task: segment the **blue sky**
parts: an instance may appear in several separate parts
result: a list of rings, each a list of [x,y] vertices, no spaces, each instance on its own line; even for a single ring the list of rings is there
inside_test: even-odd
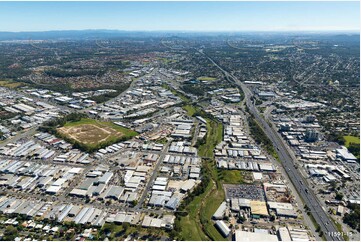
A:
[[[0,2],[0,31],[32,31],[55,30],[104,29],[133,30],[179,30],[202,31],[285,31],[290,30],[294,31],[301,30],[358,30],[360,26],[360,4],[357,0],[353,2]]]

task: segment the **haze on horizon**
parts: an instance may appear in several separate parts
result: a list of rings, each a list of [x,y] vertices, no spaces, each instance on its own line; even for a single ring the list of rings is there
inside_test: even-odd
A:
[[[352,2],[0,2],[0,31],[18,32],[23,31],[77,30],[92,29],[104,29],[138,31],[165,31],[169,30],[176,31],[359,31],[360,25],[360,4],[357,0]]]

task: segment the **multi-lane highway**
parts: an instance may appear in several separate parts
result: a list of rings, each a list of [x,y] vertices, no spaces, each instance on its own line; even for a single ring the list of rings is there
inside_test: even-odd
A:
[[[309,189],[306,181],[295,166],[294,161],[293,154],[291,154],[274,129],[270,127],[264,118],[259,113],[251,99],[253,94],[246,86],[245,84],[241,82],[231,74],[226,71],[221,67],[212,59],[206,55],[209,60],[217,67],[221,70],[223,74],[241,88],[245,95],[246,105],[266,134],[276,148],[277,153],[290,179],[297,190],[300,196],[308,207],[315,220],[319,225],[325,237],[329,241],[333,240],[337,241],[342,240],[335,225],[328,216],[327,213],[311,189]],[[203,54],[205,53],[201,52],[199,53]]]

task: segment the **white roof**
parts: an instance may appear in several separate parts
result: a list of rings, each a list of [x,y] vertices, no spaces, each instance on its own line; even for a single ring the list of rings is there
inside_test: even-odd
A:
[[[76,167],[73,168],[68,171],[68,173],[72,173],[77,174],[81,172],[82,170],[82,168]]]
[[[293,210],[293,207],[291,203],[287,203],[273,202],[268,202],[269,207],[272,209],[282,209]]]
[[[255,180],[262,180],[262,173],[260,172],[253,172],[253,176]]]
[[[70,195],[82,196],[86,196],[87,192],[87,190],[77,189],[79,188],[74,188],[70,193]]]
[[[265,241],[269,242],[272,241],[278,241],[278,237],[275,235],[260,233],[247,232],[247,231],[236,230],[235,236],[235,240],[238,241],[248,242]]]
[[[338,154],[339,155],[344,159],[347,160],[357,160],[357,159],[353,154],[349,152],[347,148],[343,146],[342,149],[336,149],[336,151]]]
[[[59,179],[55,181],[52,185],[53,186],[61,186],[68,180],[64,178],[59,178]]]
[[[45,191],[48,193],[57,193],[61,188],[61,186],[51,186]]]

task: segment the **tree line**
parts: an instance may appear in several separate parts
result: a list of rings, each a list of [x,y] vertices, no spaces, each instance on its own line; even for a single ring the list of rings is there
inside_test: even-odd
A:
[[[270,139],[267,136],[259,125],[254,118],[254,117],[252,114],[247,118],[249,126],[251,132],[250,132],[256,143],[262,145],[269,153],[273,155],[277,155],[277,154]]]

